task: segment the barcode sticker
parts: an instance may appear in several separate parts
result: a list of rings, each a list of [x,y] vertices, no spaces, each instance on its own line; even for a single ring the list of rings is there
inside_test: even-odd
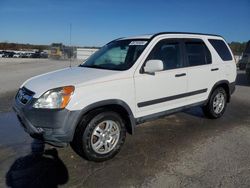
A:
[[[148,41],[133,41],[128,45],[145,45],[147,42]]]

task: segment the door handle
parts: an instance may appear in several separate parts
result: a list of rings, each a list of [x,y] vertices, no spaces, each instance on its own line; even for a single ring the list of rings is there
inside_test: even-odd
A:
[[[182,73],[180,74],[176,74],[175,77],[179,77],[186,76],[186,73]]]
[[[218,71],[220,69],[218,68],[212,68],[211,71]]]

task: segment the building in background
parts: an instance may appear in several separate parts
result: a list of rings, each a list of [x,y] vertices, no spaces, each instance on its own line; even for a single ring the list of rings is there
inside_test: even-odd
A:
[[[77,48],[76,51],[76,58],[80,60],[86,60],[87,58],[98,50],[100,49],[98,48],[90,48],[84,47],[82,48]]]

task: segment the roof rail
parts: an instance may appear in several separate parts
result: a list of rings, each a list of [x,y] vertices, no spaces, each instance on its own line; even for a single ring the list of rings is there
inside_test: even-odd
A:
[[[200,33],[184,32],[160,32],[155,34],[150,38],[152,39],[156,37],[157,36],[165,34],[188,34],[199,35],[203,35],[214,36],[220,37],[224,38],[222,36],[214,34],[210,34]]]

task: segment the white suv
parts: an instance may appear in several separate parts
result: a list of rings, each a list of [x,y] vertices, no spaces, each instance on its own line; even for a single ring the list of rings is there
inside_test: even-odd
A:
[[[194,33],[187,33],[167,32],[158,34],[116,39],[107,44],[78,67],[71,67],[37,76],[26,81],[20,88],[15,98],[14,109],[25,130],[33,137],[41,139],[55,146],[64,146],[70,143],[73,149],[81,156],[89,160],[102,161],[109,159],[116,155],[125,141],[126,133],[134,134],[135,125],[176,112],[194,106],[201,106],[206,116],[215,119],[221,117],[225,111],[226,107],[235,88],[236,66],[233,55],[224,39],[220,36]]]

